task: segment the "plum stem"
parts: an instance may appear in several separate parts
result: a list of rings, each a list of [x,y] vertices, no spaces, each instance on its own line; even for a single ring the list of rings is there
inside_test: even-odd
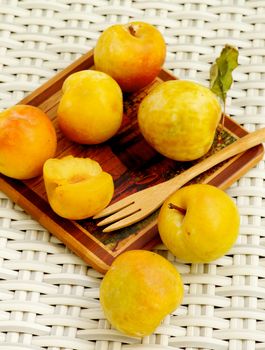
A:
[[[136,36],[136,32],[133,26],[131,25],[130,24],[128,28],[129,30],[129,31],[132,36]]]
[[[183,215],[187,214],[186,213],[186,210],[172,203],[169,203],[168,205],[169,209],[174,209],[178,211]]]

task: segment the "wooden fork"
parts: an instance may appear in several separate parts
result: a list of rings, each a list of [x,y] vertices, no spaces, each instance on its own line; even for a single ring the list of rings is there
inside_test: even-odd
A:
[[[96,225],[100,226],[112,224],[103,229],[103,232],[110,232],[133,224],[143,219],[159,208],[170,195],[189,181],[200,174],[227,159],[251,148],[265,141],[265,128],[262,128],[254,132],[250,133],[234,142],[221,150],[191,167],[187,170],[171,179],[157,185],[145,189],[135,193],[107,207],[92,218],[96,219],[107,216],[109,216],[100,222]]]

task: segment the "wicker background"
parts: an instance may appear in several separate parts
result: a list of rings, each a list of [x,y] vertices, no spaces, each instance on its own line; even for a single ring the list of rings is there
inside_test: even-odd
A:
[[[182,274],[185,285],[185,297],[181,307],[167,317],[154,334],[143,339],[129,338],[112,329],[104,317],[98,301],[99,287],[102,277],[73,254],[62,244],[36,223],[23,211],[0,193],[0,350],[57,350],[61,349],[94,350],[208,349],[225,350],[242,350],[265,349],[265,208],[264,161],[262,161],[229,189],[228,193],[235,199],[241,213],[241,225],[240,236],[235,246],[226,256],[209,265],[197,265],[179,264],[162,246],[157,249],[177,266]],[[100,32],[111,24],[138,19],[152,23],[160,29],[166,39],[168,52],[165,67],[172,70],[177,76],[207,84],[210,64],[219,53],[224,44],[229,43],[238,47],[240,51],[240,65],[234,75],[235,83],[228,99],[228,112],[250,131],[265,125],[265,1],[239,0],[171,0],[109,0],[0,0],[0,109],[11,106],[82,54],[94,46]]]

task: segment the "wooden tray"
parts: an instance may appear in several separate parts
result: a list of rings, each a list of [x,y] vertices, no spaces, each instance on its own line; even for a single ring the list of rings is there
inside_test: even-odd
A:
[[[138,190],[154,185],[172,177],[176,174],[191,166],[193,162],[185,163],[172,161],[158,154],[145,142],[138,129],[136,116],[139,103],[153,86],[167,80],[176,79],[173,75],[163,69],[158,78],[148,87],[136,93],[124,95],[124,118],[122,126],[117,135],[106,143],[94,146],[83,146],[71,142],[64,137],[58,128],[56,117],[57,106],[61,95],[61,87],[66,77],[77,71],[93,68],[93,51],[90,51],[20,102],[26,104],[37,106],[47,113],[55,125],[58,137],[57,157],[69,154],[82,157],[90,157],[98,161],[104,170],[112,174],[115,182],[115,191],[113,202],[118,200]],[[160,242],[156,226],[157,212],[144,220],[127,228],[111,233],[104,233],[96,226],[96,222],[91,219],[79,221],[70,221],[57,216],[51,209],[47,200],[42,177],[24,181],[19,181],[0,175],[0,189],[4,192],[15,202],[23,208],[44,227],[64,243],[85,261],[99,271],[105,273],[115,258],[125,250],[134,249],[150,249]],[[259,161],[263,155],[263,146],[259,145],[219,165],[197,178],[195,182],[206,182],[224,189],[229,186]],[[225,117],[225,127],[222,132],[223,143],[215,142],[209,154],[215,151],[248,133],[230,118]]]

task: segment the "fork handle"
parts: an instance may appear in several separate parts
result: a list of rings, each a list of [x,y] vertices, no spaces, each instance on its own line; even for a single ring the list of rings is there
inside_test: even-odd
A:
[[[168,190],[170,194],[197,176],[216,165],[226,160],[259,144],[265,141],[265,128],[261,128],[242,137],[237,140],[231,144],[212,155],[191,167],[187,170],[171,179],[166,181]]]

